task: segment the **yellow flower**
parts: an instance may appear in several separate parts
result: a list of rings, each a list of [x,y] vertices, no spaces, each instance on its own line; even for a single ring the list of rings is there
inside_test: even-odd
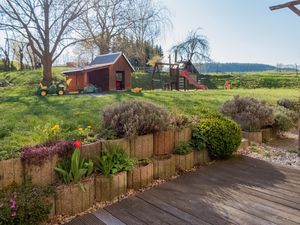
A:
[[[57,124],[53,126],[50,130],[56,132],[60,130],[60,125]]]
[[[78,128],[78,131],[83,131],[83,128],[79,127],[81,128]]]
[[[87,126],[87,129],[91,129],[93,127],[91,126]]]
[[[142,88],[139,88],[137,87],[130,90],[134,93],[141,93],[142,92]]]

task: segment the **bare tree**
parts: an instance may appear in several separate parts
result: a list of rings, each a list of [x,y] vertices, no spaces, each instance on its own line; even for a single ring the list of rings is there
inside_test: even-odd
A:
[[[136,54],[142,55],[138,58],[143,58],[143,61],[145,61],[144,45],[146,41],[154,42],[159,36],[163,27],[171,24],[168,11],[165,7],[153,0],[93,0],[90,9],[83,17],[86,29],[84,31],[86,40],[91,41],[97,46],[101,54],[107,53],[116,49],[116,46],[121,46],[117,43],[120,39],[123,41],[127,39],[129,40],[133,39],[137,46]],[[122,48],[126,48],[122,43]]]
[[[6,37],[3,46],[0,46],[0,56],[2,59],[4,67],[4,70],[10,70],[12,65],[11,60],[12,62],[11,51],[11,43],[7,31],[6,33]]]
[[[0,27],[13,31],[23,36],[27,40],[32,52],[39,57],[43,66],[43,80],[52,81],[52,65],[65,49],[79,40],[76,40],[75,27],[76,21],[79,17],[87,8],[86,0],[1,0],[0,9]]]
[[[209,60],[209,45],[208,41],[206,37],[200,34],[200,29],[197,29],[193,31],[190,31],[186,39],[182,42],[176,45],[171,48],[172,51],[177,51],[178,54],[182,57],[189,62],[194,61],[192,60],[197,60],[197,62],[200,62]]]
[[[83,20],[86,26],[84,32],[87,40],[92,40],[97,47],[99,48],[99,52],[102,54],[110,52],[110,50],[113,38],[117,37],[119,35],[129,28],[132,24],[132,20],[131,16],[132,10],[132,0],[91,0],[91,6],[88,12],[83,16]]]
[[[137,20],[133,20],[133,24],[131,27],[131,32],[138,46],[136,47],[140,50],[136,52],[136,53],[140,61],[144,61],[145,64],[147,60],[145,56],[146,54],[145,50],[145,46],[146,42],[154,42],[162,33],[162,31],[165,31],[172,27],[172,23],[170,17],[168,9],[160,3],[152,0],[135,0],[132,4],[134,8],[134,16]]]

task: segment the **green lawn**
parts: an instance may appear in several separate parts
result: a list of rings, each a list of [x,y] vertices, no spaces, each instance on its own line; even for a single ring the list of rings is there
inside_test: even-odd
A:
[[[7,158],[15,156],[18,148],[25,146],[44,142],[46,140],[43,131],[45,127],[59,123],[64,131],[71,131],[81,127],[85,127],[91,125],[95,131],[101,130],[100,113],[101,108],[112,103],[133,99],[152,101],[165,106],[172,110],[189,115],[197,115],[202,116],[211,112],[217,112],[224,101],[230,99],[235,95],[250,96],[265,100],[271,104],[275,104],[278,98],[298,98],[300,93],[298,89],[234,89],[229,91],[221,90],[197,91],[178,92],[174,91],[145,91],[141,96],[126,92],[120,93],[114,92],[104,96],[73,95],[59,96],[53,95],[46,98],[35,96],[34,93],[38,83],[36,78],[40,78],[40,71],[28,72],[0,73],[0,80],[4,77],[11,77],[11,86],[4,88],[0,88],[0,158]],[[56,69],[57,77],[60,69]]]

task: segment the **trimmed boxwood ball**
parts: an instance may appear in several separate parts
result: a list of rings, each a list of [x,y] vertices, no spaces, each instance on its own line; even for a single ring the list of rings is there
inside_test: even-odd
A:
[[[219,118],[208,118],[201,120],[198,126],[194,129],[193,134],[193,142],[196,143],[197,141],[204,142],[211,158],[216,159],[224,159],[230,157],[234,151],[236,151],[239,146],[241,142],[241,128],[237,123],[230,119],[218,117]]]

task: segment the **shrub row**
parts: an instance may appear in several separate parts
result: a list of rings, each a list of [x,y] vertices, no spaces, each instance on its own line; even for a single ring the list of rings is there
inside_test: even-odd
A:
[[[300,100],[282,99],[278,101],[277,106],[273,107],[265,102],[255,99],[251,97],[244,97],[236,96],[232,99],[224,103],[221,109],[222,113],[236,121],[241,127],[243,131],[251,131],[249,132],[258,131],[267,127],[272,127],[279,132],[286,131],[290,130],[294,125],[298,118],[300,114]]]

